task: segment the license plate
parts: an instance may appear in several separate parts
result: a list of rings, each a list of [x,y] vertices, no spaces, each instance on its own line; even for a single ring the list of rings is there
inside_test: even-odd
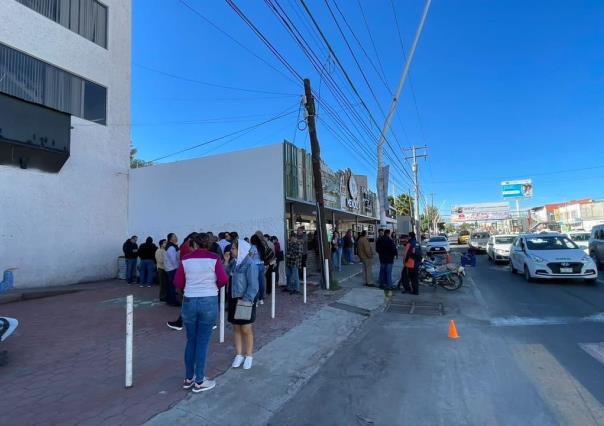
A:
[[[560,268],[560,272],[563,273],[572,273],[573,271],[573,269],[571,268]]]

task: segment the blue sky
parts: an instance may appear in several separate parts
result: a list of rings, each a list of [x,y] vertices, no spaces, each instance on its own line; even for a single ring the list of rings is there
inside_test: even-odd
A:
[[[447,211],[452,204],[500,201],[500,182],[507,179],[533,178],[535,197],[522,206],[587,197],[604,198],[604,15],[603,1],[434,0],[411,69],[411,77],[404,90],[389,139],[398,156],[402,146],[429,144],[429,158],[419,164],[424,195],[434,193],[435,204]],[[290,140],[308,148],[307,131],[296,131],[302,85],[283,76],[287,71],[224,1],[184,0],[194,9],[244,45],[245,50],[177,0],[133,0],[132,139],[142,159],[151,160],[254,125],[286,112],[291,114],[261,126],[233,140],[223,139],[160,161],[172,161]],[[381,62],[388,85],[394,89],[402,72],[403,56],[390,0],[361,0],[380,61],[375,55],[357,0],[328,0],[333,9],[336,3],[376,66]],[[345,111],[328,89],[326,84],[263,1],[235,2],[302,76],[308,77],[323,99],[345,120]],[[326,125],[337,129],[334,119],[319,108],[318,132],[324,159],[333,169],[348,167],[375,180],[375,163],[358,149],[350,150],[352,141],[334,137]],[[306,0],[326,36],[375,119],[381,125],[384,118],[322,0]],[[368,117],[326,50],[297,0],[279,1],[319,57],[328,64],[331,76],[344,91],[360,117],[371,127]],[[394,1],[404,46],[408,50],[421,14],[423,0]],[[343,27],[382,109],[387,111],[392,98],[350,33]],[[363,145],[374,152],[378,131],[373,128],[374,140],[347,121],[346,125]],[[409,178],[395,171],[396,191],[408,190]],[[279,73],[252,55],[250,51],[284,73]]]

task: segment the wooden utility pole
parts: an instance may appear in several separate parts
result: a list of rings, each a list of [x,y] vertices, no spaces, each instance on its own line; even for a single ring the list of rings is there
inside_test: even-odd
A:
[[[315,104],[311,89],[310,80],[304,78],[305,100],[305,104],[307,112],[307,121],[309,132],[311,147],[311,153],[313,173],[313,180],[316,200],[317,204],[317,224],[318,222],[316,241],[319,245],[319,262],[321,271],[322,283],[322,288],[327,288],[326,277],[326,272],[324,267],[326,255],[329,251],[327,235],[326,220],[324,205],[323,188],[322,181],[320,148],[316,130]],[[333,276],[332,272],[333,270],[331,262],[329,268],[331,270],[329,276]]]

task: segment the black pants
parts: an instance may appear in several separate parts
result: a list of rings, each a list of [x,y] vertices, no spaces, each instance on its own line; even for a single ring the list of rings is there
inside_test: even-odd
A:
[[[166,301],[167,299],[167,278],[168,280],[166,273],[163,269],[159,268],[157,270],[157,276],[160,290],[159,291],[159,297],[160,301]]]
[[[278,287],[279,283],[279,268],[281,261],[277,261],[277,262],[274,268],[275,273],[276,277],[276,287]]]
[[[266,294],[271,294],[272,292],[272,273],[274,270],[274,268],[272,264],[266,268],[265,277],[265,281],[266,285],[265,288]],[[275,284],[278,282],[277,273],[276,275],[276,279]]]
[[[412,290],[410,284],[408,269],[404,266],[401,272],[401,276],[400,283],[405,292],[410,293],[412,293]]]
[[[298,269],[299,279],[302,280],[303,278],[303,268],[307,266],[307,259],[308,255],[307,254],[303,254],[302,257],[302,267]]]
[[[419,284],[418,273],[418,269],[419,268],[415,267],[408,270],[409,272],[409,280],[411,285],[411,289],[413,294],[418,295],[419,293]]]

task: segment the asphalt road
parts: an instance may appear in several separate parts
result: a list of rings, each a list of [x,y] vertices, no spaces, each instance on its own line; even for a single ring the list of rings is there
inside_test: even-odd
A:
[[[423,288],[420,297],[398,295],[387,310],[374,316],[343,346],[335,353],[295,398],[288,402],[269,422],[273,425],[555,425],[604,425],[604,277],[594,286],[565,282],[529,284],[519,275],[512,275],[507,266],[490,264],[484,256],[479,256],[477,268],[472,268],[462,290],[447,293],[444,289]],[[447,337],[449,319],[455,320],[460,338],[454,341]],[[439,303],[444,307],[444,315],[421,309],[420,305],[435,306]],[[414,314],[408,314],[411,300],[419,307]]]

